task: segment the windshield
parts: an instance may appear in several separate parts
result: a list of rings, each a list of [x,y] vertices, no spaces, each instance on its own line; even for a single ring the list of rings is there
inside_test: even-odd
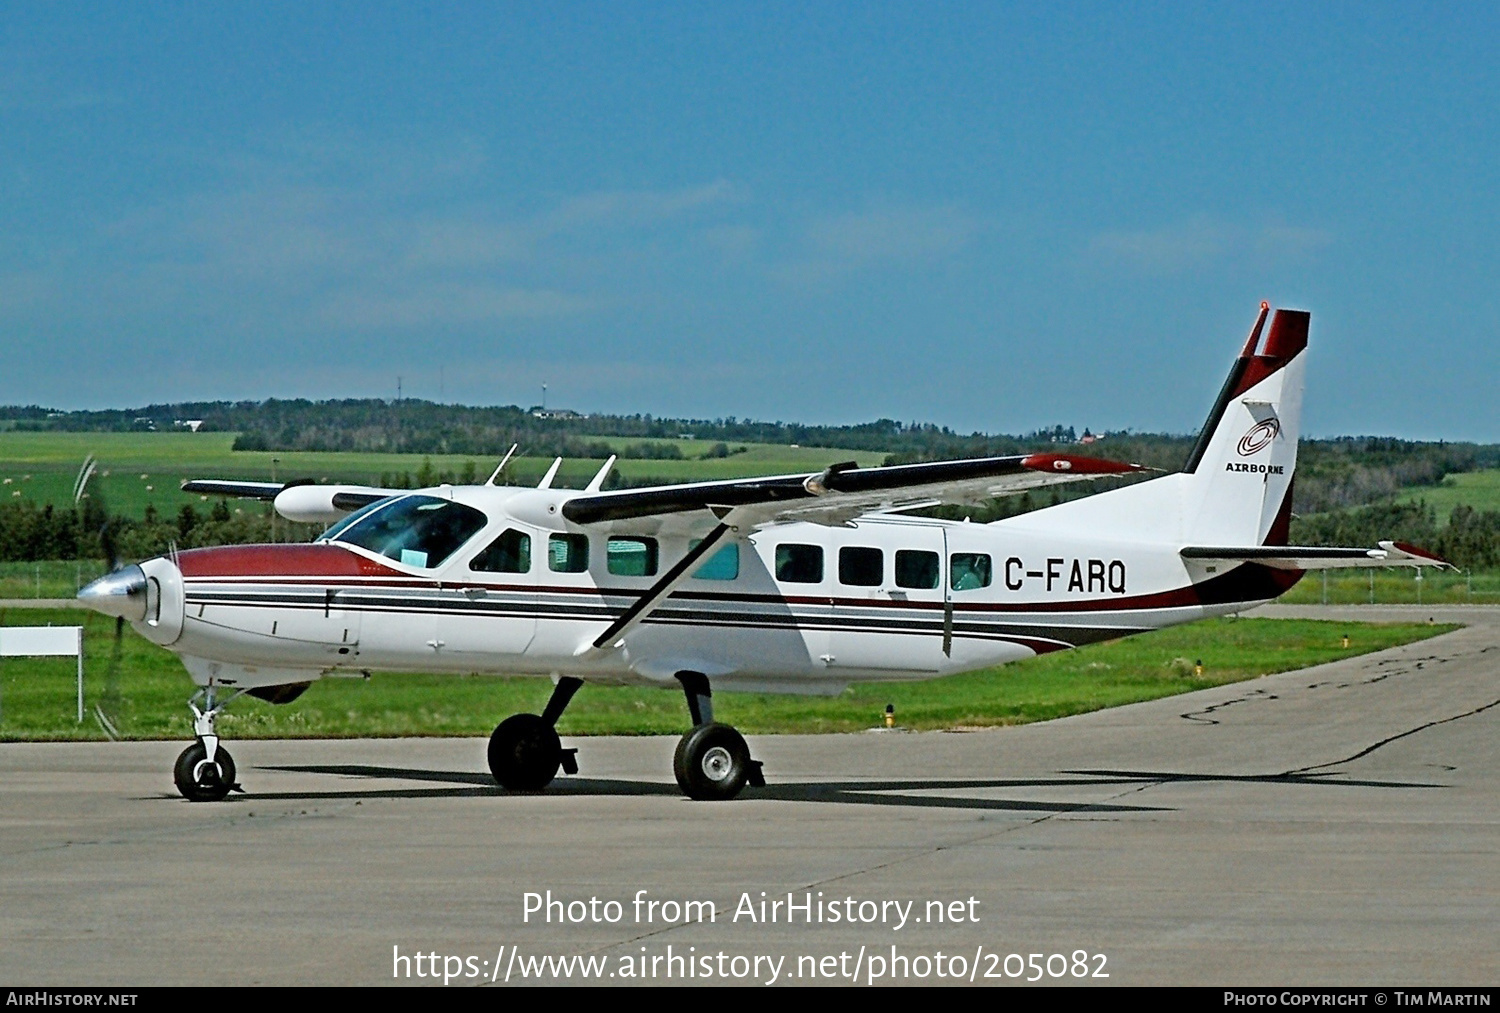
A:
[[[325,542],[339,539],[343,531],[350,527],[374,511],[388,504],[388,499],[377,500],[362,507],[340,520],[322,533],[315,541]]]
[[[327,538],[358,546],[407,565],[422,568],[432,568],[439,565],[486,525],[487,517],[478,509],[431,496],[413,495],[372,506],[368,513],[354,515],[338,528],[331,529]]]

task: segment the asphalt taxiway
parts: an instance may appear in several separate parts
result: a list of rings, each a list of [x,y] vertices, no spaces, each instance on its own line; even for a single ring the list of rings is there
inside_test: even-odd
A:
[[[1068,954],[1070,970],[1049,981],[1106,984],[1491,984],[1500,977],[1500,726],[1500,608],[1424,608],[1418,617],[1468,622],[1464,629],[1403,648],[1177,697],[1030,726],[962,733],[752,737],[771,784],[728,804],[685,801],[671,781],[672,737],[576,739],[582,773],[539,795],[509,795],[491,785],[480,740],[243,741],[231,743],[247,792],[220,804],[187,804],[172,791],[170,767],[182,743],[0,744],[0,984],[391,983],[401,953],[474,957],[452,985],[489,981],[492,965],[540,955],[605,957],[605,980],[640,956],[782,955],[781,983],[811,982],[799,967],[844,983],[857,953],[866,981],[874,954],[929,958],[905,969],[907,982],[940,950],[977,969],[976,984],[1032,955]],[[913,901],[907,923],[828,921],[732,919],[744,896],[757,903],[811,895],[860,918],[862,901]],[[632,900],[644,889],[647,900],[714,901],[714,922],[639,921]],[[526,893],[600,903],[580,924],[525,915]],[[1295,610],[1296,615],[1410,620],[1418,609]],[[663,975],[689,966],[656,963],[654,983],[704,981]],[[1086,952],[1088,977],[1076,978],[1075,951]],[[621,902],[618,921],[604,918],[607,901]]]

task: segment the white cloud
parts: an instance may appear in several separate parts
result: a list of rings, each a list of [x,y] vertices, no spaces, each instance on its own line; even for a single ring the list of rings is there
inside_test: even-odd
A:
[[[952,207],[942,206],[926,208],[887,208],[827,218],[813,224],[808,231],[809,242],[824,256],[852,263],[859,263],[877,260],[928,261],[945,257],[963,248],[976,232],[975,223]]]
[[[415,223],[411,226],[403,259],[404,263],[414,268],[470,268],[524,259],[534,253],[534,241],[524,228],[502,225],[491,225],[459,220],[432,220]]]
[[[1253,226],[1239,225],[1204,216],[1200,216],[1154,229],[1103,232],[1090,241],[1090,251],[1106,261],[1148,274],[1172,274],[1195,269],[1228,259],[1252,256],[1261,259],[1303,258],[1334,242],[1332,234],[1323,230],[1274,224]]]
[[[793,285],[815,285],[865,269],[883,265],[917,266],[942,262],[968,247],[980,229],[977,221],[953,205],[886,207],[820,218],[806,228],[798,254],[771,270],[774,278]]]
[[[645,190],[603,191],[579,195],[566,199],[553,211],[542,216],[539,224],[553,228],[567,228],[580,225],[653,225],[703,208],[743,200],[744,196],[738,187],[726,180],[721,179],[703,185],[671,190]]]
[[[388,294],[365,289],[348,290],[336,294],[322,305],[318,316],[329,326],[356,329],[407,328],[440,325],[487,323],[574,315],[588,310],[591,304],[587,299],[554,290],[514,288],[495,285],[436,282],[417,286],[404,293]]]

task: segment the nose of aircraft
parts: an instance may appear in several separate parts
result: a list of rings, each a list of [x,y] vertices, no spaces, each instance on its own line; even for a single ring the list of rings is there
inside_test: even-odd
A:
[[[76,599],[87,607],[109,616],[121,617],[133,622],[139,622],[145,619],[147,608],[147,578],[141,566],[132,564],[92,581],[78,592]]]

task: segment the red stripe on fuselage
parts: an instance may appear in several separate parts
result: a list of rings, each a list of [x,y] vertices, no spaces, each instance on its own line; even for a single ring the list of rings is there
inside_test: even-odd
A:
[[[323,544],[272,544],[216,547],[182,551],[176,559],[184,578],[246,577],[404,577],[408,575],[341,547]]]

